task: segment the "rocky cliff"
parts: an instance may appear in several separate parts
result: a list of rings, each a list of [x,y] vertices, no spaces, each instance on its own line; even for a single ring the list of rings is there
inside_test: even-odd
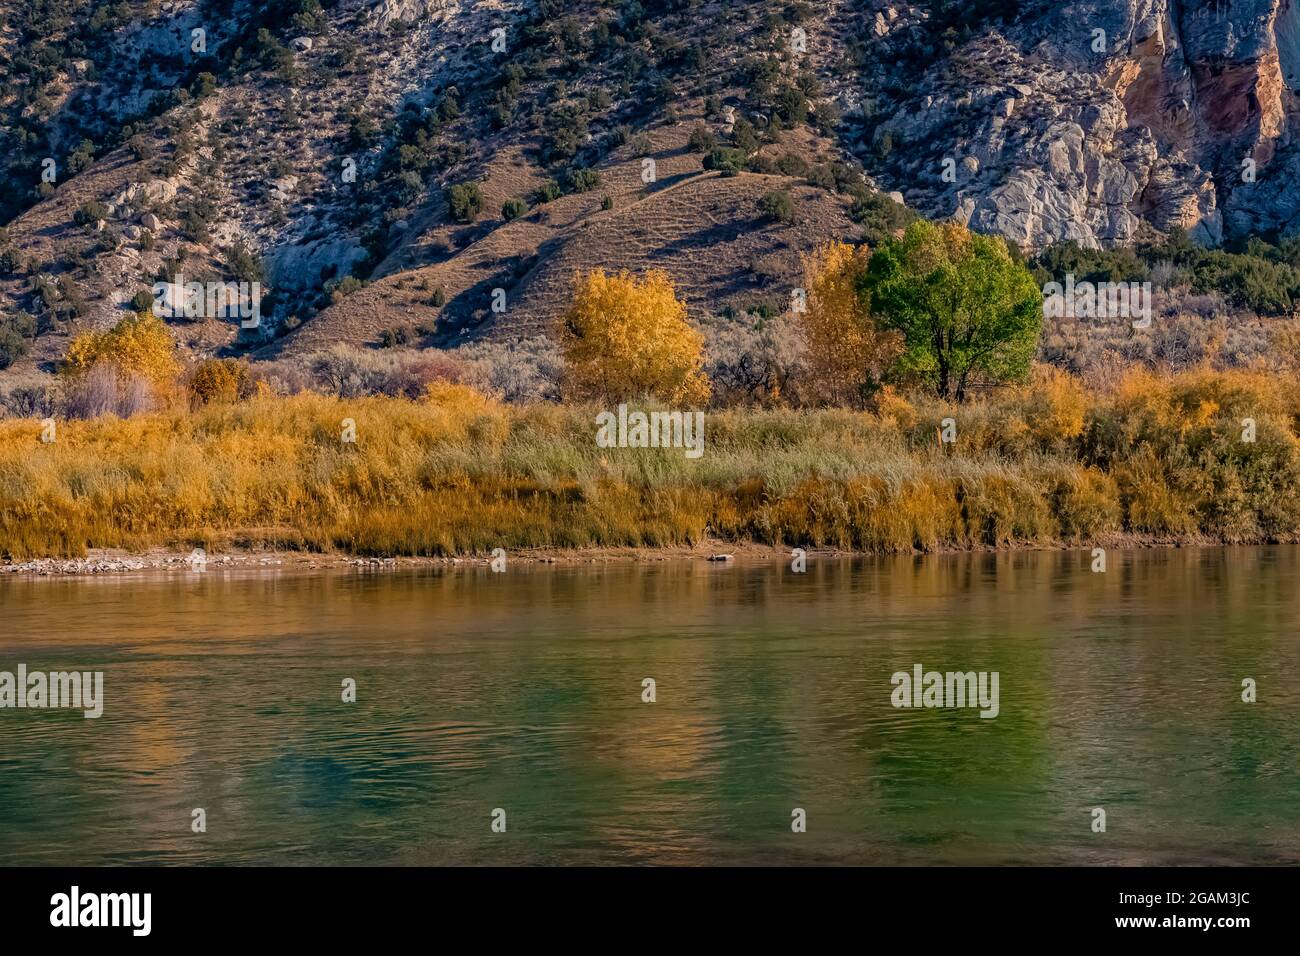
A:
[[[1299,225],[1300,195],[1292,187],[1300,158],[1295,139],[1300,58],[1300,17],[1293,0],[1088,0],[1061,4],[1018,3],[1013,14],[928,65],[916,79],[886,95],[888,114],[874,127],[872,143],[857,144],[865,154],[886,135],[909,145],[906,162],[892,164],[891,173],[908,200],[934,215],[955,215],[979,229],[999,232],[1031,248],[1069,238],[1090,245],[1128,242],[1139,236],[1144,224],[1163,231],[1179,226],[1208,244],[1233,236],[1294,232]],[[904,51],[931,18],[929,7],[885,7],[873,23],[873,37]]]

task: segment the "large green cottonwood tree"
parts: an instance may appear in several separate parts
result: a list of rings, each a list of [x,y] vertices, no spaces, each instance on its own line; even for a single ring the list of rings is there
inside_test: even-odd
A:
[[[1002,238],[975,234],[959,224],[918,221],[909,226],[901,239],[888,241],[877,249],[859,283],[859,293],[880,326],[902,333],[905,348],[894,369],[905,378],[919,379],[934,387],[940,397],[964,400],[973,375],[997,381],[1022,381],[1027,375],[1042,326],[1042,294],[1027,268],[1013,257]]]

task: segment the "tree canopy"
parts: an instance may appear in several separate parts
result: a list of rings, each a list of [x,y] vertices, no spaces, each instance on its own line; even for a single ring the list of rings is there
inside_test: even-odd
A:
[[[919,221],[909,226],[901,239],[885,242],[876,250],[858,286],[859,295],[883,328],[895,330],[903,335],[903,352],[894,369],[900,376],[920,380],[934,387],[939,396],[963,401],[974,378],[1022,382],[1027,376],[1042,324],[1042,293],[1028,269],[1012,255],[1002,238],[974,234],[960,224]]]

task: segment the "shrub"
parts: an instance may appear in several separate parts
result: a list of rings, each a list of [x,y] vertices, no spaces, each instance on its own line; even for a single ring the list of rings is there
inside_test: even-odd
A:
[[[331,303],[336,303],[364,287],[364,281],[354,276],[347,276],[338,280],[331,280],[325,287]]]
[[[553,201],[563,195],[563,191],[559,183],[554,180],[549,180],[536,190],[535,201],[540,204],[544,204]]]
[[[6,369],[25,355],[30,347],[27,340],[13,329],[6,325],[0,327],[0,370]]]
[[[144,313],[124,319],[111,329],[103,332],[89,332],[79,335],[70,343],[63,365],[64,371],[75,376],[86,372],[101,362],[109,363],[128,375],[138,376],[156,385],[165,385],[175,381],[179,370],[174,337],[164,323],[152,314]]]
[[[1080,540],[1095,540],[1100,537],[1122,530],[1122,511],[1118,486],[1112,477],[1092,468],[1080,469],[1072,467],[1066,469],[1051,492],[1051,509],[1056,517],[1062,536],[1067,539]]]
[[[319,386],[329,393],[342,398],[354,398],[369,395],[383,395],[415,399],[425,394],[428,384],[435,381],[459,382],[462,374],[459,362],[437,349],[416,353],[372,352],[339,345],[327,351],[314,354],[308,360],[309,370]]]
[[[30,346],[30,340],[35,338],[37,327],[36,319],[30,314],[21,310],[0,318],[0,370],[5,369],[28,353]]]
[[[55,409],[55,390],[46,384],[21,384],[11,388],[0,397],[0,410],[13,417],[26,418],[39,418],[51,415]]]
[[[505,201],[502,208],[502,217],[508,221],[517,219],[527,214],[530,209],[524,200],[516,198],[512,198]]]
[[[756,151],[761,145],[753,126],[748,120],[742,117],[738,117],[733,125],[732,136],[734,145],[741,153],[743,157]]]
[[[464,223],[472,222],[482,212],[483,198],[479,185],[473,181],[454,185],[446,193],[449,211],[454,220]]]
[[[94,160],[95,146],[92,141],[83,138],[78,145],[68,157],[68,168],[74,173],[82,171],[90,167]]]
[[[560,397],[559,385],[563,361],[553,337],[543,335],[512,341],[484,340],[459,347],[450,354],[463,370],[463,381],[486,394],[495,394],[510,402],[558,401]]]
[[[775,168],[781,174],[793,177],[805,177],[809,175],[810,171],[808,163],[796,154],[785,154],[776,161]]]
[[[577,278],[572,305],[560,322],[560,337],[566,363],[563,388],[568,396],[614,401],[651,395],[671,403],[700,404],[708,398],[709,384],[702,371],[702,336],[686,322],[686,309],[665,272],[652,271],[639,279],[625,272],[612,276],[599,269]]]
[[[195,100],[201,100],[210,96],[215,92],[217,84],[217,79],[212,73],[204,71],[198,74],[192,84],[190,91]]]
[[[1217,373],[1201,369],[1166,378],[1140,369],[1129,373],[1120,381],[1112,400],[1093,409],[1086,423],[1081,453],[1084,460],[1116,476],[1130,529],[1163,536],[1200,530],[1227,540],[1252,540],[1289,534],[1300,524],[1300,447],[1293,432],[1291,385],[1273,375],[1241,371]],[[1243,441],[1243,418],[1256,421],[1255,441]]]
[[[709,153],[718,146],[717,137],[706,127],[698,124],[693,130],[688,141],[688,146],[691,151],[699,153]]]
[[[395,326],[383,330],[380,339],[380,345],[384,348],[389,348],[408,345],[410,338],[410,330],[405,326]]]
[[[884,194],[863,189],[854,193],[854,202],[850,213],[851,217],[863,227],[865,240],[873,246],[892,240],[919,218],[918,214]]]
[[[74,221],[80,225],[91,225],[98,221],[107,219],[109,214],[106,205],[97,201],[89,201],[81,205],[74,214]]]
[[[708,358],[705,369],[712,386],[715,404],[771,407],[781,403],[797,403],[804,398],[804,389],[809,383],[805,365],[806,354],[800,328],[789,310],[770,319],[755,319],[750,316],[723,318],[707,324],[704,330]]]
[[[788,224],[795,222],[795,214],[793,198],[789,193],[783,190],[767,192],[760,200],[760,208],[765,216],[772,221]]]
[[[112,361],[99,361],[81,375],[68,382],[63,399],[63,412],[67,417],[77,419],[92,418],[108,414],[126,418],[136,414],[153,411],[161,407],[163,397],[158,385],[144,376],[124,370]]]
[[[249,365],[245,359],[211,359],[199,363],[190,374],[188,384],[189,392],[197,404],[232,403],[249,398],[255,391],[255,382]]]
[[[804,93],[796,87],[790,86],[783,86],[778,92],[775,100],[772,105],[772,111],[787,127],[806,121],[809,109],[808,101]]]
[[[569,185],[573,192],[580,193],[589,191],[598,187],[601,181],[599,173],[594,170],[582,168],[569,170],[568,177]]]
[[[744,169],[746,164],[746,153],[740,149],[724,147],[715,147],[706,157],[703,164],[705,169],[719,171],[724,175],[736,175]]]
[[[241,241],[226,250],[224,257],[227,270],[238,280],[250,283],[261,283],[265,281],[265,268],[261,259]]]
[[[1089,406],[1089,399],[1078,379],[1066,372],[1049,366],[1036,366],[1033,371],[1031,383],[1026,392],[1022,413],[1032,435],[1042,449],[1061,449],[1082,435]]]
[[[27,269],[27,263],[19,250],[11,246],[0,245],[0,274],[11,275],[24,273]]]

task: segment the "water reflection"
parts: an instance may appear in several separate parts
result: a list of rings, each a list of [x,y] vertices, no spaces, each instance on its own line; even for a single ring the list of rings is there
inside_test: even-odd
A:
[[[1300,706],[1299,547],[1119,552],[1095,575],[1086,552],[963,555],[811,562],[799,576],[784,563],[756,566],[687,563],[562,567],[325,574],[209,572],[72,580],[0,580],[0,666],[105,671],[105,715],[94,721],[72,712],[0,710],[0,858],[8,862],[725,863],[1279,862],[1300,860],[1300,788],[1295,729]],[[1000,671],[1001,716],[982,721],[975,710],[894,710],[889,675],[918,663],[935,670]],[[1240,703],[1240,680],[1258,680],[1259,703]],[[808,810],[808,833],[790,833],[791,808]],[[207,810],[208,833],[190,834],[191,808]],[[1106,807],[1108,833],[1091,833],[1091,807]],[[492,808],[508,810],[508,833],[489,832]],[[657,679],[657,703],[641,703],[641,678]],[[340,702],[341,680],[357,680],[358,703]]]

